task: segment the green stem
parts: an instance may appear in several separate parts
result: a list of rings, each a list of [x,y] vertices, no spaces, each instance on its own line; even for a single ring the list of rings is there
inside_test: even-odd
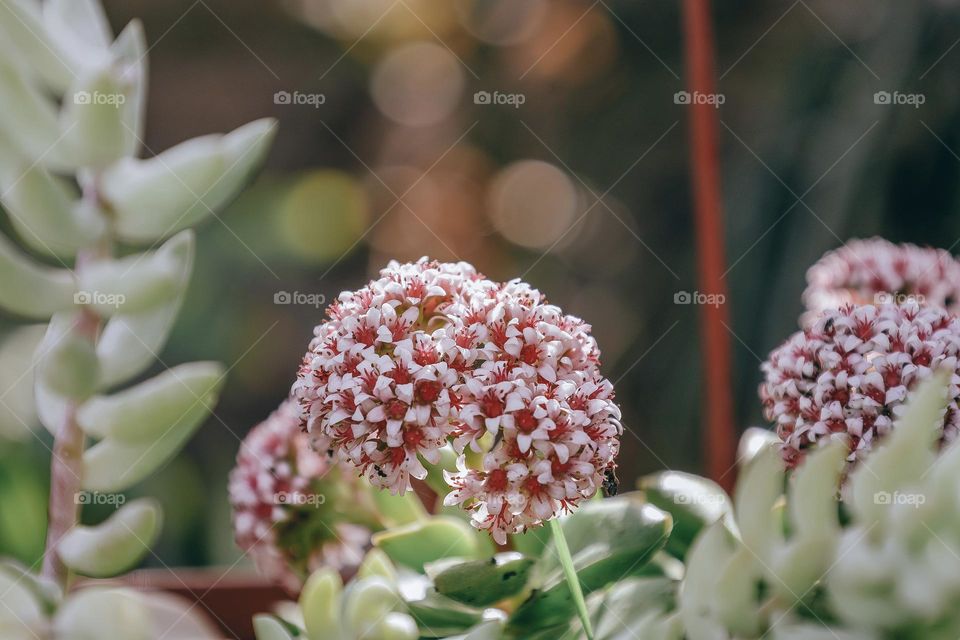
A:
[[[576,572],[571,554],[560,523],[558,519],[552,519],[550,523],[553,536],[561,565],[567,582],[571,591],[584,632],[588,640],[593,640],[594,636],[581,585]]]

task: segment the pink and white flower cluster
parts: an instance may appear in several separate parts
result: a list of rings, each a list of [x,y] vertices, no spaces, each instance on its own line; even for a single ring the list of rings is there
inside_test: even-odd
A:
[[[296,402],[287,401],[250,432],[241,445],[236,464],[229,477],[229,495],[237,544],[249,553],[262,573],[291,592],[298,592],[311,572],[322,566],[348,571],[359,565],[370,542],[371,528],[375,527],[373,504],[363,494],[363,487],[351,472],[310,448],[307,435],[300,429],[300,414]]]
[[[807,287],[802,297],[807,310],[801,320],[802,326],[812,326],[819,314],[827,309],[836,309],[846,304],[880,304],[912,302],[945,308],[952,313],[960,312],[960,263],[947,251],[908,244],[894,244],[880,238],[854,240],[836,250],[827,253],[807,271]]]
[[[596,493],[617,456],[622,429],[611,383],[599,373],[599,351],[587,324],[547,303],[541,294],[518,280],[499,284],[484,278],[466,263],[449,264],[422,259],[414,264],[390,263],[375,280],[359,291],[343,293],[327,312],[331,319],[317,328],[292,393],[301,403],[304,421],[317,449],[334,451],[340,459],[357,467],[373,484],[399,494],[411,489],[411,478],[424,479],[428,473],[421,460],[437,464],[441,447],[450,442],[461,456],[458,471],[444,474],[453,491],[444,499],[447,504],[459,504],[472,512],[474,525],[490,531],[497,541],[543,522]],[[482,460],[471,468],[467,458]]]
[[[943,441],[951,441],[956,437],[960,423],[960,379],[957,373],[960,350],[960,319],[941,308],[909,303],[851,306],[825,310],[809,329],[794,334],[785,344],[774,350],[762,368],[765,375],[760,391],[766,417],[774,422],[781,440],[783,456],[790,466],[796,466],[807,450],[823,439],[840,436],[849,439],[851,462],[871,448],[873,442],[888,433],[902,410],[908,392],[938,369],[951,370],[950,403],[943,419]]]

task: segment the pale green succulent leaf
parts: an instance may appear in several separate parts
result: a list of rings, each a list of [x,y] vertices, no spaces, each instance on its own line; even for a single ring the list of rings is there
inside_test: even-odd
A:
[[[22,440],[28,437],[35,427],[39,424],[34,397],[34,354],[46,331],[45,325],[26,325],[12,330],[0,343],[0,391],[3,395],[3,401],[0,405],[0,437],[16,440]]]
[[[742,468],[749,464],[757,454],[769,446],[776,445],[780,443],[778,436],[773,432],[767,429],[756,427],[750,427],[744,431],[739,441],[737,453],[737,465]]]
[[[947,387],[950,377],[945,373],[937,373],[930,379],[923,382],[909,395],[903,412],[890,433],[867,455],[860,460],[849,479],[849,505],[860,522],[867,526],[880,521],[889,510],[891,497],[899,490],[925,476],[935,459],[935,444],[939,438],[944,412],[947,402]]]
[[[84,488],[92,491],[111,492],[119,491],[135,484],[152,473],[175,455],[212,410],[215,399],[208,393],[205,398],[183,414],[164,431],[150,439],[139,441],[130,441],[112,437],[105,438],[83,453],[83,480]]]
[[[357,571],[357,576],[360,578],[378,576],[383,578],[392,584],[396,584],[398,577],[397,571],[387,555],[381,549],[373,548],[368,551]]]
[[[723,567],[727,565],[732,557],[734,549],[729,532],[723,524],[718,522],[703,530],[693,543],[687,557],[687,569],[678,594],[679,608],[684,625],[691,640],[727,640],[728,635],[719,622],[715,598],[717,579]]]
[[[840,529],[838,495],[841,474],[846,466],[846,459],[849,449],[845,441],[833,441],[826,446],[809,453],[791,478],[788,506],[793,530],[799,536],[831,537]]]
[[[121,442],[138,443],[151,442],[178,422],[196,423],[203,419],[215,404],[224,379],[223,365],[211,362],[196,362],[176,366],[130,388],[105,396],[97,396],[84,403],[77,411],[77,423],[89,435],[99,438],[108,438]]]
[[[775,503],[783,496],[785,468],[776,446],[768,445],[758,453],[744,469],[738,483],[735,495],[735,507],[737,522],[743,542],[755,554],[765,561],[769,558],[772,549],[782,543],[783,537],[781,518],[774,511]]]
[[[329,640],[350,640],[343,637],[340,620],[340,612],[342,604],[343,586],[340,576],[335,570],[328,568],[322,568],[311,575],[306,582],[300,594],[299,604],[308,638],[329,638]]]
[[[119,68],[121,74],[128,86],[126,91],[127,101],[121,115],[123,125],[127,133],[127,146],[124,155],[132,157],[137,155],[143,142],[147,100],[147,44],[142,23],[135,19],[126,26],[111,46],[110,52]]]
[[[37,349],[36,360],[36,384],[61,398],[76,400],[86,399],[96,390],[99,379],[99,363],[96,357],[95,349],[89,338],[78,333],[74,328],[74,324],[81,321],[78,314],[59,314],[52,319],[44,338]]]
[[[258,614],[253,617],[253,624],[256,640],[293,640],[300,636],[292,634],[288,626],[274,616],[265,614]],[[331,640],[336,640],[336,636],[330,636]]]
[[[755,637],[762,632],[763,621],[757,596],[757,586],[763,578],[764,572],[757,556],[748,548],[744,546],[736,551],[721,570],[716,582],[715,608],[718,618],[726,629],[746,637]]]
[[[79,274],[80,297],[103,316],[118,313],[134,313],[166,304],[182,292],[192,266],[195,242],[192,231],[184,231],[169,240],[156,251],[128,256],[123,258],[100,260],[85,267]]]
[[[65,97],[59,120],[61,135],[59,146],[74,165],[102,170],[122,157],[131,146],[130,139],[134,134],[125,125],[124,112],[130,107],[128,94],[133,88],[112,65],[106,64],[84,71],[73,84]]]
[[[71,271],[44,266],[25,255],[7,239],[0,234],[0,281],[3,285],[0,289],[0,307],[16,314],[31,318],[48,318],[58,312],[71,309],[74,305],[74,294],[76,290],[76,281]]]
[[[40,165],[35,164],[19,173],[19,178],[2,191],[2,203],[12,224],[25,244],[35,250],[49,255],[66,259],[75,255],[80,249],[91,246],[102,236],[106,228],[106,220],[102,215],[80,205],[76,191],[66,180],[54,176]]]
[[[141,499],[126,504],[103,522],[95,526],[77,526],[67,533],[57,545],[57,553],[66,566],[82,575],[98,578],[105,578],[119,575],[129,570],[139,563],[159,536],[162,519],[160,504],[151,499]]]
[[[387,614],[402,608],[403,602],[394,587],[381,577],[371,577],[365,579],[353,581],[344,592],[343,599],[341,624],[348,638],[377,637],[371,634]]]
[[[42,18],[46,32],[66,53],[73,60],[82,61],[86,64],[105,62],[108,47],[113,36],[100,0],[44,0]]]
[[[428,515],[422,504],[413,492],[397,495],[391,494],[389,490],[373,488],[370,493],[382,520],[387,528],[398,527],[426,520]]]
[[[79,70],[78,63],[46,28],[41,11],[41,4],[32,0],[5,0],[0,6],[0,39],[5,40],[17,53],[19,58],[29,62],[30,67],[47,85],[56,90],[63,91],[68,87]]]
[[[53,625],[55,637],[59,640],[101,640],[105,638],[122,638],[126,640],[153,640],[149,608],[136,592],[121,588],[92,586],[81,589],[71,594],[57,612]]]
[[[209,135],[187,141],[147,160],[128,158],[120,161],[103,174],[102,195],[116,213],[116,230],[121,238],[133,242],[151,242],[197,223],[223,205],[244,182],[257,164],[262,160],[272,140],[275,124],[272,120],[258,120],[226,135]]]

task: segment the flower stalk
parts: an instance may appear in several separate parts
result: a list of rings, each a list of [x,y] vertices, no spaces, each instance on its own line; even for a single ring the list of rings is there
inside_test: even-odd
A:
[[[584,632],[588,640],[593,640],[594,636],[592,627],[583,592],[563,530],[559,519],[552,519],[550,522],[551,530],[565,578],[571,591]]]

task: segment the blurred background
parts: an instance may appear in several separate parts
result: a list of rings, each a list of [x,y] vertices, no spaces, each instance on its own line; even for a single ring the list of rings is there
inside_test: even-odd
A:
[[[187,138],[270,115],[280,120],[279,136],[263,172],[245,194],[199,231],[198,259],[187,303],[157,369],[196,359],[222,360],[230,369],[224,396],[213,416],[177,459],[136,491],[162,500],[168,519],[152,565],[195,566],[230,563],[239,556],[233,545],[224,485],[242,437],[285,397],[325,300],[361,285],[390,259],[465,259],[493,279],[523,277],[560,306],[592,323],[628,426],[620,459],[622,483],[659,468],[702,471],[700,398],[702,393],[697,305],[675,303],[696,290],[686,113],[679,3],[614,0],[196,0],[106,0],[114,29],[139,16],[151,45],[147,156]],[[960,4],[949,0],[908,3],[892,0],[714,3],[724,183],[731,339],[736,357],[733,384],[738,429],[762,423],[756,392],[761,358],[796,329],[805,269],[823,253],[850,238],[875,235],[952,249],[960,242],[957,178],[960,171]],[[9,380],[0,380],[6,403],[0,411],[0,551],[32,563],[42,553],[50,438],[44,429],[32,430],[29,406],[18,406]],[[8,340],[0,345],[0,358],[30,360]],[[14,318],[4,318],[4,336],[26,331]],[[111,506],[95,505],[85,515],[98,521]]]

